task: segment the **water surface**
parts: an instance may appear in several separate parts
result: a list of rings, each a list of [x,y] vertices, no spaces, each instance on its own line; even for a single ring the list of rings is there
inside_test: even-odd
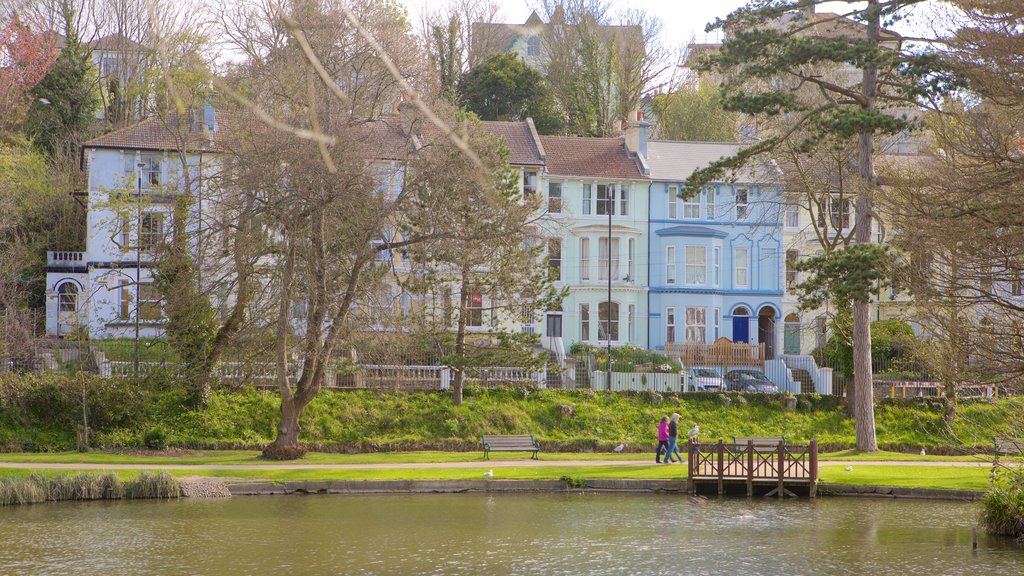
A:
[[[0,509],[0,575],[208,574],[213,575],[280,574],[313,575],[354,574],[533,574],[811,575],[1024,575],[1024,548],[981,535],[978,553],[971,551],[971,529],[977,522],[978,504],[877,499],[824,498],[810,500],[710,499],[697,506],[677,495],[563,494],[311,496],[247,497],[209,501],[53,503]]]

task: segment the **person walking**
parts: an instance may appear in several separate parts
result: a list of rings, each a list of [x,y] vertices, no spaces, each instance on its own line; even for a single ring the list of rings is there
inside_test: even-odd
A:
[[[658,442],[656,454],[656,463],[661,463],[661,457],[664,452],[667,458],[668,452],[669,424],[669,420],[668,416],[663,416],[657,426],[657,436]]]
[[[664,463],[667,464],[671,462],[672,455],[675,454],[678,462],[683,461],[677,445],[678,435],[678,423],[680,418],[680,414],[674,412],[668,425],[668,445],[664,460]]]

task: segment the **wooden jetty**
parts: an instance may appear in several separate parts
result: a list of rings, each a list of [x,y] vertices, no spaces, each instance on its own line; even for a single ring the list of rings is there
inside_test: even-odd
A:
[[[759,443],[754,439],[748,439],[746,443],[727,443],[720,439],[715,443],[702,443],[690,438],[688,442],[688,479],[691,492],[696,495],[698,487],[717,486],[717,494],[724,494],[728,486],[737,487],[745,485],[747,496],[754,496],[755,486],[772,487],[764,496],[797,496],[790,488],[806,488],[811,499],[816,497],[818,474],[818,458],[817,441],[813,440],[807,445],[786,444],[782,440],[774,444]]]

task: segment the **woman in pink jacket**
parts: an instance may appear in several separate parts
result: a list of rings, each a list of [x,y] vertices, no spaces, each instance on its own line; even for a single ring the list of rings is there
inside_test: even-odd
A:
[[[657,427],[657,431],[658,445],[656,455],[656,463],[661,463],[661,458],[663,451],[667,462],[671,456],[667,452],[668,448],[669,432],[669,419],[667,416],[663,416]]]

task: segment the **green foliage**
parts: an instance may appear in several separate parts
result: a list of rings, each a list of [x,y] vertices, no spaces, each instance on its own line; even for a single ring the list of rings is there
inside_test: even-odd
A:
[[[82,141],[86,138],[94,121],[99,101],[96,91],[96,71],[91,59],[88,47],[80,40],[73,24],[76,18],[71,3],[61,3],[65,43],[56,62],[41,82],[32,89],[31,94],[35,98],[27,114],[24,127],[36,147],[50,156],[57,154],[73,157]]]
[[[996,478],[982,500],[981,522],[989,533],[1020,538],[1024,538],[1024,475],[1019,468],[1006,468],[1000,470]]]
[[[569,488],[584,489],[587,487],[587,482],[586,478],[575,477],[567,475],[564,475],[558,479],[564,481]]]
[[[873,372],[880,375],[921,377],[920,368],[915,356],[920,344],[911,327],[904,322],[897,320],[880,320],[871,323],[871,341]],[[832,334],[823,347],[815,349],[812,354],[820,365],[829,367],[848,378],[853,377],[853,346],[850,336],[852,332],[851,321],[848,314],[839,314],[833,321]]]
[[[699,424],[704,438],[728,438],[734,435],[770,436],[781,435],[796,442],[817,438],[820,443],[838,447],[853,446],[854,427],[834,396],[800,395],[799,411],[783,411],[780,394],[687,394],[654,400],[652,395],[558,390],[511,387],[468,391],[464,404],[455,407],[444,392],[382,393],[375,391],[324,392],[307,406],[301,436],[307,447],[319,450],[368,452],[387,450],[442,449],[475,450],[483,433],[535,434],[548,451],[566,450],[587,451],[606,444],[653,445],[655,424],[663,415],[679,412],[684,426]],[[206,410],[190,410],[183,387],[162,376],[149,379],[90,379],[89,404],[93,446],[108,449],[144,447],[146,431],[159,427],[167,431],[167,445],[184,448],[261,448],[274,439],[280,399],[274,391],[245,389],[235,392],[214,388]],[[73,378],[24,376],[0,377],[0,450],[21,450],[23,441],[32,441],[40,451],[73,450],[80,418],[80,389]],[[1007,423],[1024,408],[1024,400],[1014,398],[997,402],[961,401],[957,420],[947,426],[942,409],[919,403],[881,403],[876,409],[880,443],[893,447],[972,447],[978,438],[1013,435]]]
[[[643,348],[628,345],[612,347],[611,352],[613,372],[679,372],[682,368],[681,364],[676,360],[659,353]],[[576,342],[570,349],[570,355],[577,356],[595,354],[598,371],[607,369],[607,348],[588,344],[581,342]]]
[[[794,270],[808,273],[807,278],[796,286],[802,310],[813,310],[821,307],[828,301],[843,307],[853,302],[869,302],[873,294],[887,287],[890,281],[890,273],[893,263],[893,256],[885,247],[875,244],[854,244],[842,249],[834,250],[800,260],[793,265]]]
[[[161,426],[156,426],[147,430],[143,437],[143,444],[148,448],[154,450],[163,450],[167,448],[167,430]]]
[[[697,88],[681,89],[666,95],[655,96],[655,109],[659,111],[659,138],[673,140],[717,142],[736,142],[739,114],[725,110],[722,106],[718,89],[709,83],[703,83]]]
[[[458,82],[458,91],[466,108],[485,120],[521,121],[531,116],[540,134],[552,134],[560,132],[563,127],[563,118],[547,86],[547,82],[540,73],[527,66],[517,54],[502,52],[492,56],[485,62],[475,67]]]

